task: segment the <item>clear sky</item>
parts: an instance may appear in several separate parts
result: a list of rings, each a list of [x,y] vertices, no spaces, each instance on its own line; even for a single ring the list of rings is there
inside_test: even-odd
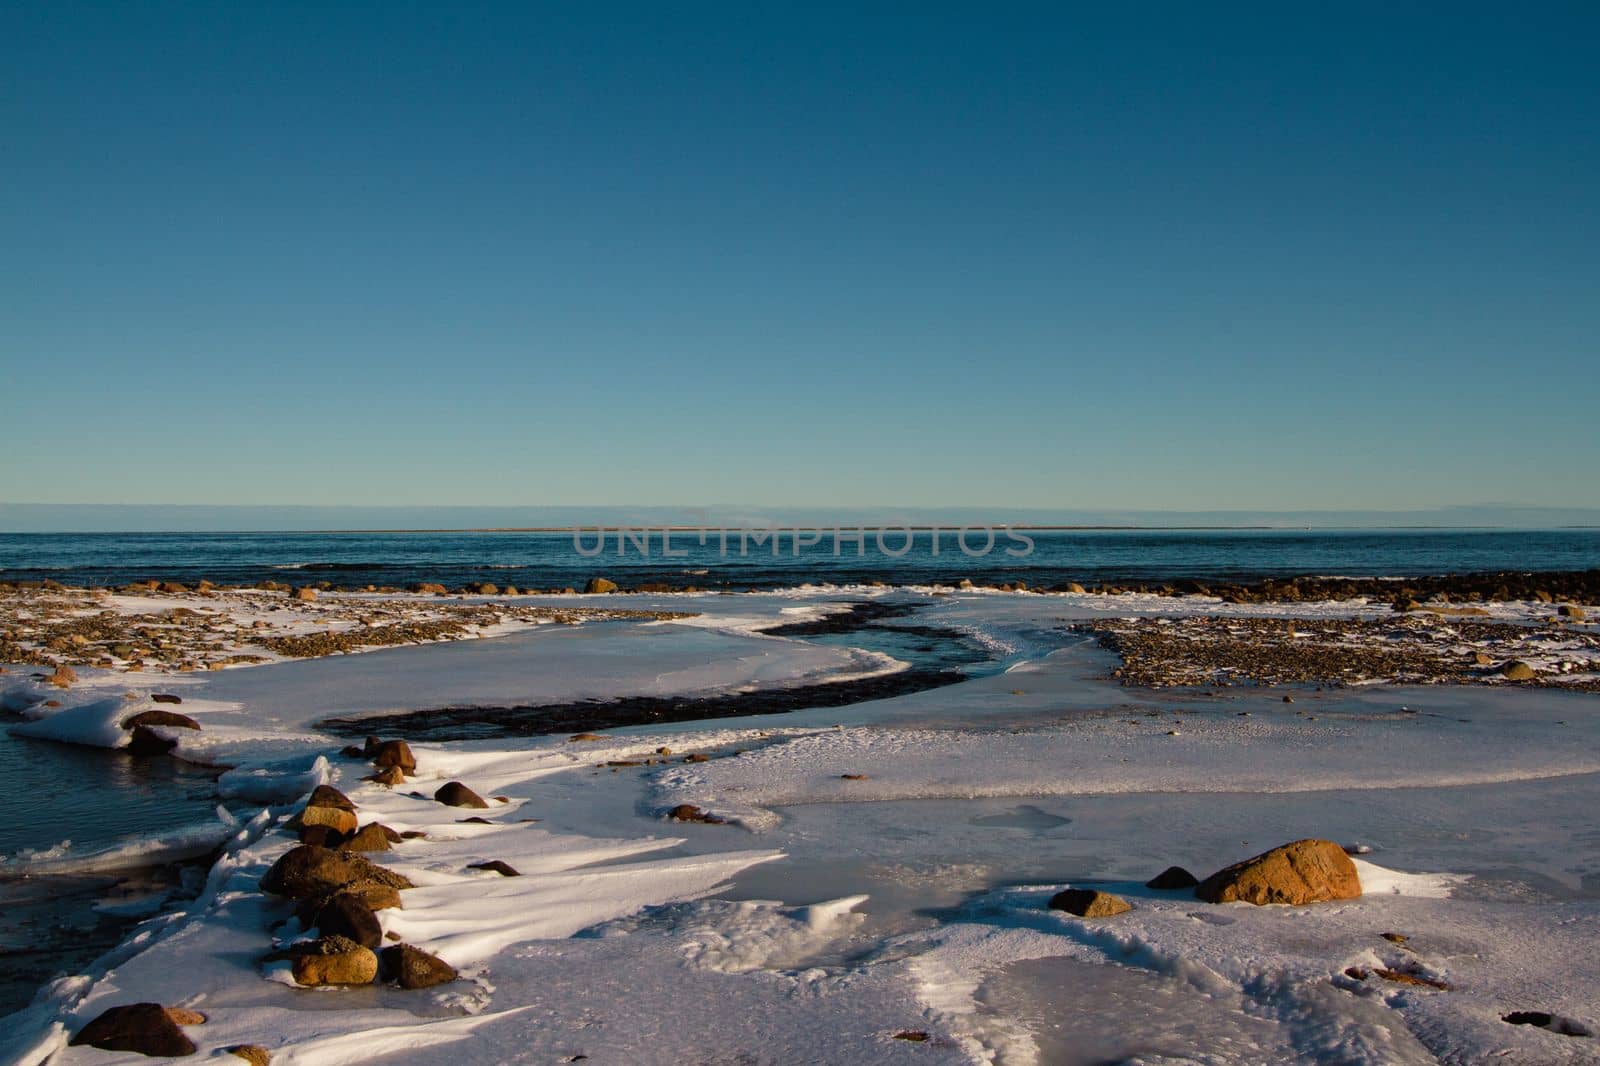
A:
[[[1197,509],[1410,508],[1479,502],[1600,506],[1600,5],[1085,5],[89,4],[11,1],[0,17],[0,501],[129,503],[843,505]]]

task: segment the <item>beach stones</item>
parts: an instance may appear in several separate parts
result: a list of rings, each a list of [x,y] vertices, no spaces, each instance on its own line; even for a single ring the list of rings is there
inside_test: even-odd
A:
[[[1111,894],[1089,889],[1067,889],[1055,894],[1050,900],[1048,905],[1051,910],[1060,910],[1078,917],[1097,918],[1109,917],[1128,912],[1133,908],[1126,900]]]
[[[405,774],[413,774],[418,766],[415,757],[405,740],[397,740],[382,741],[372,748],[370,752],[374,766],[380,769],[395,767]]]
[[[589,580],[586,585],[584,590],[586,594],[600,594],[617,592],[619,587],[615,582],[605,578],[596,577]]]
[[[698,806],[690,804],[680,804],[668,811],[668,818],[673,821],[686,822],[698,822],[708,824],[721,824],[725,821],[721,817],[708,813]]]
[[[319,785],[312,793],[305,806],[297,817],[297,826],[303,829],[322,826],[344,837],[356,833],[358,826],[354,803],[340,791],[328,785]]]
[[[171,1011],[159,1004],[146,1002],[112,1007],[103,1012],[68,1041],[73,1046],[86,1045],[110,1051],[126,1051],[153,1057],[181,1057],[194,1054],[198,1048],[180,1028],[180,1024],[198,1024],[204,1021],[204,1017],[192,1011]]]
[[[458,781],[451,781],[440,787],[434,794],[434,799],[440,803],[454,807],[476,808],[481,809],[488,808],[489,804],[470,788]]]
[[[399,837],[397,833],[380,823],[374,822],[362,827],[340,846],[345,850],[355,852],[378,852],[390,850],[392,844],[398,842]]]
[[[1513,660],[1504,664],[1500,669],[1502,676],[1511,681],[1526,681],[1534,679],[1537,675],[1532,666],[1522,660]]]
[[[391,788],[404,784],[405,776],[402,770],[397,766],[387,766],[364,779]]]
[[[332,892],[356,882],[370,882],[395,889],[407,889],[413,887],[410,881],[402,875],[375,864],[357,855],[337,852],[313,845],[302,845],[292,849],[277,860],[261,880],[262,891],[295,899],[302,899]]]
[[[1145,887],[1157,890],[1171,890],[1191,888],[1199,884],[1199,879],[1193,874],[1180,866],[1171,866],[1145,883]]]
[[[164,727],[188,729],[197,731],[202,728],[197,721],[191,717],[177,712],[158,709],[152,709],[137,713],[123,720],[121,724],[126,731],[141,727]]]
[[[380,970],[384,980],[396,983],[400,988],[411,990],[427,988],[457,980],[458,974],[456,970],[434,955],[406,944],[385,947],[380,954]]]
[[[1305,839],[1281,846],[1216,872],[1195,888],[1198,899],[1213,903],[1241,901],[1259,905],[1270,904],[1296,905],[1361,897],[1361,887],[1355,865],[1341,846],[1331,841],[1316,839]]]
[[[341,936],[371,949],[376,949],[383,944],[383,931],[374,910],[358,895],[346,892],[336,892],[317,908],[310,922],[323,936]]]
[[[291,972],[296,984],[312,987],[334,985],[362,985],[371,983],[377,977],[378,963],[376,954],[370,949],[346,937],[334,935],[322,938],[297,950],[291,961]]]

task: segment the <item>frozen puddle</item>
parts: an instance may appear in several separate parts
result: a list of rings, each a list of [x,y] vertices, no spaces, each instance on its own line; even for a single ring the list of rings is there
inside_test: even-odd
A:
[[[1279,1023],[1246,1013],[1234,995],[1212,996],[1178,979],[1114,963],[1098,964],[1062,957],[1022,961],[1006,967],[978,988],[976,1024],[1006,1029],[1016,1022],[1028,1031],[1029,1039],[999,1056],[1001,1064],[1022,1060],[1061,1066],[1103,1066],[1108,1063],[1187,1064],[1226,1066],[1241,1063],[1292,1062],[1299,1052]]]

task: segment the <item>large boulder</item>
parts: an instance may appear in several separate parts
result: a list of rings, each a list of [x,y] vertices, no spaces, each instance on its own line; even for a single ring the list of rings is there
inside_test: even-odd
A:
[[[1352,861],[1340,845],[1328,840],[1304,839],[1281,846],[1216,872],[1195,888],[1198,899],[1213,903],[1241,901],[1259,905],[1270,904],[1298,905],[1326,901],[1358,898],[1362,895],[1358,874]]]
[[[177,712],[158,709],[152,709],[137,713],[123,720],[121,724],[123,729],[130,730],[141,727],[164,727],[188,729],[197,731],[201,729],[200,724],[190,716]]]
[[[1582,607],[1575,605],[1562,605],[1557,608],[1558,615],[1574,621],[1582,621],[1586,620],[1586,612]]]
[[[609,579],[597,577],[589,579],[584,590],[586,594],[597,594],[612,593],[618,591],[618,585]]]
[[[103,1012],[71,1038],[70,1045],[86,1045],[110,1051],[126,1051],[153,1057],[181,1057],[195,1054],[197,1047],[180,1028],[172,1013],[158,1003],[145,1002],[112,1007]],[[187,1019],[198,1017],[185,1011],[181,1016]]]
[[[435,800],[448,806],[483,809],[488,808],[489,804],[480,796],[471,789],[458,781],[451,781],[440,787],[433,796]]]
[[[1051,910],[1061,910],[1079,917],[1094,918],[1110,917],[1130,911],[1132,907],[1126,900],[1111,894],[1089,889],[1066,889],[1054,895],[1048,903]]]
[[[402,875],[371,862],[358,855],[338,852],[312,845],[302,845],[292,849],[277,860],[261,880],[262,891],[295,899],[301,899],[329,893],[358,882],[370,882],[395,889],[410,889],[413,884]]]
[[[383,931],[375,912],[358,894],[337,891],[317,908],[309,923],[324,936],[341,936],[374,950],[383,945]]]
[[[374,822],[361,828],[340,846],[345,850],[355,852],[380,852],[390,850],[393,843],[398,842],[398,834],[380,823]]]
[[[296,827],[304,829],[322,826],[343,837],[354,834],[359,826],[354,803],[340,791],[328,785],[319,785],[312,793],[305,806],[296,818]]]
[[[294,600],[306,602],[315,601],[318,596],[317,589],[309,587],[298,587],[291,592],[291,596]]]
[[[1199,884],[1199,880],[1190,872],[1184,868],[1177,866],[1171,866],[1145,883],[1145,887],[1157,890],[1172,890],[1192,888]]]
[[[374,766],[380,769],[395,767],[407,775],[415,772],[417,765],[415,757],[406,741],[397,739],[381,742],[371,748],[371,756]]]
[[[1522,660],[1511,660],[1503,665],[1500,669],[1502,676],[1511,681],[1524,681],[1533,680],[1537,675],[1532,666]]]
[[[401,988],[411,990],[426,988],[454,981],[458,976],[457,971],[438,957],[406,944],[400,944],[384,948],[380,955],[380,971],[384,980],[397,983]]]
[[[371,983],[377,977],[378,963],[376,954],[370,949],[343,936],[327,936],[297,950],[292,960],[291,971],[296,984],[311,987],[333,985],[362,985]]]

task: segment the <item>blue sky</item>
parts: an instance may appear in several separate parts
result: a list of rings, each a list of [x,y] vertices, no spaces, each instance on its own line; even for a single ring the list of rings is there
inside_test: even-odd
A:
[[[4,180],[0,182],[0,501],[193,504],[843,506],[1195,509],[1407,509],[1463,504],[1600,505],[1596,351],[1600,330],[1600,7],[1575,4],[1411,6],[1009,5],[692,5],[76,4],[57,1],[0,8]]]

